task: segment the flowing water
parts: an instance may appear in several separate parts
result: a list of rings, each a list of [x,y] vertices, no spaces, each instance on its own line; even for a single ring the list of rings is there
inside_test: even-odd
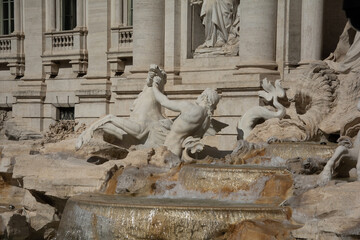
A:
[[[282,202],[292,196],[293,188],[292,174],[282,167],[285,163],[284,159],[316,157],[327,158],[332,155],[335,147],[317,144],[299,143],[270,144],[266,149],[265,155],[270,160],[258,165],[229,165],[207,164],[192,164],[183,166],[175,179],[161,178],[156,181],[154,190],[146,196],[138,197],[98,194],[85,194],[69,199],[63,214],[60,225],[57,239],[174,239],[250,239],[261,239],[282,236],[284,240],[288,235],[289,230],[296,227],[291,220],[291,209],[282,206]]]

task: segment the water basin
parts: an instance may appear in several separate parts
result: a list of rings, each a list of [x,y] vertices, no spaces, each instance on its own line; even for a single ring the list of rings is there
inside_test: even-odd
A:
[[[226,201],[198,199],[171,199],[161,198],[161,199],[142,197],[130,197],[96,194],[84,194],[69,199],[63,214],[60,225],[57,239],[212,239],[216,236],[220,235],[232,226],[246,220],[269,219],[281,222],[290,220],[291,212],[290,208],[263,204],[242,204]]]

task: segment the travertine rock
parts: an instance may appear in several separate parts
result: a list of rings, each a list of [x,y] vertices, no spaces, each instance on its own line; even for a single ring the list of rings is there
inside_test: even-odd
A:
[[[14,141],[23,140],[29,140],[40,139],[43,137],[42,134],[39,133],[26,130],[22,130],[13,128],[7,128],[5,131],[5,133],[9,140],[16,140]]]
[[[162,168],[150,166],[142,167],[140,168],[131,166],[124,169],[121,174],[117,179],[116,193],[138,193],[140,190],[142,194],[148,194],[150,188],[153,183],[150,178],[154,175],[159,174],[166,172],[166,170]]]
[[[101,137],[95,137],[90,140],[90,142],[81,149],[75,152],[74,146],[76,142],[75,138],[66,139],[62,141],[54,143],[48,143],[38,150],[42,154],[62,153],[64,155],[72,156],[73,157],[87,159],[93,156],[96,156],[108,159],[122,159],[127,156],[128,150],[112,144],[104,142]]]
[[[2,110],[0,110],[0,131],[1,131],[3,127],[6,120],[10,117],[11,113],[11,112],[6,111]]]
[[[227,240],[249,239],[258,240],[288,240],[292,239],[289,233],[289,230],[298,228],[299,226],[289,223],[280,222],[267,219],[268,220],[257,219],[259,220],[252,220],[244,221],[238,224],[236,224],[230,227],[223,237],[217,239],[220,240],[222,239]]]
[[[56,213],[56,209],[50,205],[41,203],[36,200],[34,196],[28,191],[26,191],[23,200],[22,199],[23,212],[22,214],[26,216],[27,220],[30,224],[31,227],[36,231],[38,231],[47,225],[55,221],[59,222],[59,218]]]
[[[293,209],[293,219],[298,222],[304,224],[304,227],[297,230],[292,231],[292,235],[297,238],[306,239],[358,239],[360,236],[360,230],[359,226],[360,222],[360,193],[358,190],[360,187],[360,182],[354,182],[350,183],[343,183],[334,185],[334,184],[323,187],[310,190],[293,199],[290,203],[290,205]]]
[[[40,202],[27,190],[22,188],[9,185],[0,182],[0,225],[1,225],[1,218],[3,218],[3,224],[10,224],[10,228],[11,227],[15,228],[11,231],[17,231],[20,233],[29,234],[29,227],[31,227],[33,233],[44,231],[48,229],[48,226],[56,226],[59,222],[59,218],[57,214],[57,210],[55,208],[44,202]],[[17,219],[15,225],[11,225],[11,218]],[[1,232],[4,226],[1,226],[0,229],[0,239],[1,237]],[[17,238],[10,238],[11,239],[19,239]]]
[[[0,210],[0,238],[3,239],[25,240],[26,239],[30,236],[30,227],[26,220],[26,217],[19,214],[15,212],[1,212]]]
[[[143,167],[149,165],[149,164],[155,166],[159,167],[163,167],[167,169],[170,169],[180,164],[181,161],[179,157],[170,152],[167,148],[162,146],[157,148],[147,148],[141,149],[134,151],[130,151],[126,157],[126,158],[122,159],[118,161],[118,165],[126,167],[127,166]]]
[[[23,187],[30,190],[36,190],[50,196],[54,196],[60,198],[67,198],[76,194],[87,192],[99,191],[104,186],[111,175],[117,168],[115,161],[109,161],[101,165],[96,165],[89,163],[82,159],[71,157],[65,154],[57,153],[52,154],[29,156],[19,156],[16,158],[16,162],[13,173],[13,178],[18,178],[23,180]]]
[[[50,125],[48,131],[45,133],[44,138],[44,143],[57,142],[63,140],[72,136],[77,132],[75,132],[75,128],[78,123],[76,121],[72,120],[60,120]],[[80,129],[82,128],[80,125]]]

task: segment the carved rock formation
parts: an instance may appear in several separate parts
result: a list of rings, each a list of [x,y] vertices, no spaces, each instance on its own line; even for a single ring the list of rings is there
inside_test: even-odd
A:
[[[44,143],[46,143],[57,142],[73,136],[74,134],[79,133],[83,130],[84,126],[84,124],[83,124],[79,127],[77,131],[75,131],[75,128],[78,123],[76,121],[72,120],[61,120],[54,123],[49,126],[49,130],[45,133],[44,138]]]
[[[360,182],[354,182],[352,183],[342,183],[314,189],[308,191],[295,198],[290,201],[290,205],[293,209],[293,217],[295,221],[305,224],[302,228],[292,231],[292,235],[298,239],[358,239],[360,236],[359,226],[360,222],[360,206],[358,200],[360,196],[358,190],[360,186]]]

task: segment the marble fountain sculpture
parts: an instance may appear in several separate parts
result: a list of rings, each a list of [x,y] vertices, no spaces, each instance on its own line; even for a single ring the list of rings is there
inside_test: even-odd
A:
[[[289,239],[290,235],[301,238],[310,232],[329,232],[322,219],[328,212],[320,206],[314,206],[315,212],[311,209],[313,202],[306,202],[311,191],[329,181],[343,159],[348,162],[343,167],[353,166],[359,156],[359,113],[354,114],[354,100],[358,101],[360,91],[355,83],[358,79],[358,71],[343,73],[337,71],[325,62],[314,62],[303,70],[298,81],[285,92],[277,80],[274,85],[264,80],[262,86],[264,90],[258,95],[268,101],[273,100],[275,109],[260,107],[250,109],[239,122],[238,128],[243,133],[232,153],[220,159],[208,157],[200,160],[189,159],[189,152],[195,153],[204,150],[201,140],[206,134],[214,134],[224,126],[211,117],[220,98],[214,90],[206,89],[196,101],[173,102],[166,97],[163,92],[167,74],[155,65],[151,65],[145,87],[134,102],[130,118],[126,120],[109,115],[92,124],[78,139],[76,147],[80,149],[90,141],[95,131],[100,129],[121,141],[126,141],[125,135],[129,134],[136,139],[137,150],[128,153],[133,158],[125,158],[107,184],[106,190],[99,193],[87,193],[70,198],[63,213],[58,233],[58,239]],[[334,132],[341,132],[343,145],[336,148],[329,142]],[[173,120],[166,118],[161,112],[161,106],[181,114]],[[322,164],[326,165],[322,173],[308,178],[295,173],[305,170],[306,174],[318,172]],[[342,212],[329,205],[329,211],[341,222]],[[306,167],[314,163],[311,158],[320,158],[321,162],[315,169]],[[357,64],[348,64],[349,57],[340,58],[336,53],[338,63],[345,59],[348,66],[356,68]],[[315,196],[326,199],[326,188],[319,188],[320,194]],[[303,169],[298,171],[291,166],[299,161]],[[291,217],[303,223],[305,229],[293,222]],[[348,55],[354,55],[354,47],[350,47]],[[345,237],[354,233],[342,232]],[[258,122],[259,117],[265,119],[263,123]],[[348,139],[357,136],[354,142]],[[296,201],[288,200],[292,195]],[[294,209],[293,214],[288,204]]]
[[[69,199],[63,214],[58,233],[58,239],[228,239],[232,238],[237,239],[249,236],[249,232],[255,231],[258,236],[267,236],[280,235],[286,238],[290,230],[298,227],[291,221],[291,209],[281,205],[292,193],[292,175],[284,167],[232,165],[220,163],[184,164],[184,158],[189,157],[187,151],[194,152],[202,150],[201,138],[207,134],[215,134],[219,122],[213,121],[212,116],[220,97],[214,90],[207,89],[194,101],[171,101],[162,93],[166,82],[166,74],[155,65],[151,65],[144,89],[135,101],[130,118],[127,120],[108,115],[92,124],[78,138],[76,148],[80,149],[90,141],[95,131],[100,129],[115,136],[121,140],[124,134],[129,134],[136,138],[142,147],[132,153],[140,152],[147,148],[154,149],[153,156],[160,156],[164,164],[159,168],[151,164],[153,160],[144,158],[145,165],[137,167],[131,166],[123,169],[115,181],[117,185],[115,191],[107,190],[108,194],[98,193],[83,194]],[[160,105],[181,114],[174,120],[168,119],[161,114]],[[142,189],[149,189],[140,193],[134,189],[141,189],[135,184],[140,184],[139,177],[142,173],[146,175]],[[273,87],[264,80],[264,85],[269,93]],[[233,233],[231,229],[238,225],[237,229],[244,229]],[[146,106],[147,112],[140,108]],[[167,163],[172,161],[171,166]]]
[[[280,119],[284,117],[286,113],[285,107],[280,103],[279,104],[278,98],[282,98],[285,97],[285,90],[281,87],[280,80],[276,80],[274,86],[265,78],[262,82],[263,91],[259,91],[259,97],[263,98],[268,102],[273,101],[273,104],[277,111],[272,111],[262,106],[257,106],[250,109],[243,115],[237,126],[238,132],[238,139],[246,139],[258,121],[263,121],[274,118],[278,118]]]
[[[163,145],[176,155],[181,157],[183,150],[194,153],[203,150],[203,145],[199,142],[203,136],[210,135],[215,135],[222,127],[228,125],[215,121],[212,117],[213,111],[215,110],[220,98],[216,91],[209,89],[205,89],[195,102],[187,101],[170,101],[163,93],[164,86],[166,82],[166,73],[156,65],[151,65],[148,74],[145,87],[134,102],[129,119],[121,118],[110,114],[100,119],[87,128],[79,137],[76,146],[77,151],[92,138],[95,131],[100,129],[118,139],[122,140],[124,134],[129,134],[138,140],[137,145],[141,144],[144,147],[157,147]],[[180,112],[179,116],[173,120],[165,118],[161,112],[161,106],[175,112]]]

